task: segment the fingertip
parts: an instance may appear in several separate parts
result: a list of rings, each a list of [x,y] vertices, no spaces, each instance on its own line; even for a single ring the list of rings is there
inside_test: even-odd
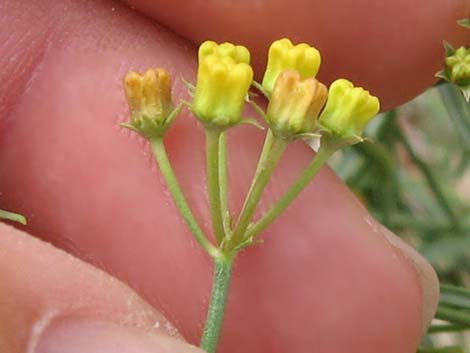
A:
[[[127,286],[101,271],[44,242],[30,236],[10,226],[0,223],[0,351],[15,353],[29,352],[60,353],[113,351],[117,353],[124,352],[197,352],[194,348],[182,343],[176,330],[161,314],[156,311]]]
[[[173,338],[148,332],[131,326],[117,325],[113,323],[82,319],[78,318],[58,321],[49,326],[42,335],[33,353],[101,353],[105,352],[122,353],[203,353],[200,349]]]
[[[389,242],[396,249],[412,264],[416,272],[417,278],[420,284],[422,301],[422,314],[421,318],[422,328],[422,334],[425,334],[430,325],[438,306],[440,290],[439,284],[439,280],[435,271],[429,262],[410,245],[405,242],[385,227],[380,226],[382,234]]]

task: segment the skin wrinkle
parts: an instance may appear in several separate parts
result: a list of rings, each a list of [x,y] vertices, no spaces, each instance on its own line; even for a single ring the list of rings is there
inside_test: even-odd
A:
[[[0,78],[2,81],[0,88],[0,125],[3,126],[11,120],[11,115],[30,85],[34,73],[38,68],[42,62],[50,35],[47,33],[47,29],[31,31],[31,28],[25,28],[21,34],[16,31],[11,33],[0,49],[0,64],[4,70],[0,74]],[[7,19],[5,17],[14,15],[6,11],[0,18],[0,24]],[[25,51],[18,50],[19,47],[25,47]],[[4,8],[11,8],[7,3]],[[16,55],[12,53],[23,53],[20,55]],[[23,44],[28,42],[28,47]],[[2,127],[0,130],[5,131]]]
[[[6,167],[0,171],[0,190],[6,190],[1,202],[27,215],[35,214],[27,230],[56,243],[64,234],[91,258],[145,295],[151,303],[169,313],[183,333],[191,342],[197,342],[207,306],[211,277],[209,260],[195,244],[167,195],[156,168],[148,168],[149,158],[142,149],[142,140],[130,138],[115,127],[117,116],[121,116],[123,95],[120,86],[126,65],[133,70],[168,63],[173,74],[194,75],[195,63],[188,53],[187,45],[134,14],[128,15],[110,11],[111,2],[96,2],[95,20],[76,2],[73,22],[68,32],[68,39],[53,47],[45,60],[45,65],[15,113],[18,122],[9,131],[8,140],[0,148],[0,163]],[[266,233],[267,243],[242,253],[236,265],[221,351],[262,353],[268,348],[275,353],[287,351],[306,352],[314,345],[329,353],[343,352],[347,344],[353,352],[369,353],[386,346],[382,353],[411,353],[417,344],[419,333],[419,290],[411,266],[394,258],[382,240],[363,223],[364,209],[358,208],[344,185],[326,168],[286,214]],[[207,210],[198,204],[205,184],[202,128],[186,113],[176,121],[167,138],[172,161],[198,217],[208,224]],[[262,133],[250,127],[240,127],[231,132],[231,170],[237,173],[230,179],[235,210],[247,189],[260,146]],[[277,194],[312,155],[308,148],[295,143],[284,158],[269,190]],[[94,39],[80,33],[87,23],[94,20]],[[343,320],[336,322],[342,309],[358,319],[354,323]],[[121,31],[112,39],[109,23],[119,23]],[[140,37],[154,39],[141,46],[134,46]],[[364,348],[364,338],[369,334],[374,339]],[[97,43],[105,43],[106,48],[91,49]],[[108,39],[100,42],[101,27]],[[389,305],[385,307],[376,298],[385,299]],[[260,339],[271,337],[273,333],[279,334],[271,341]],[[320,319],[312,322],[312,314]],[[15,146],[15,141],[27,141]],[[51,12],[56,11],[52,0]],[[46,120],[49,128],[42,129]]]

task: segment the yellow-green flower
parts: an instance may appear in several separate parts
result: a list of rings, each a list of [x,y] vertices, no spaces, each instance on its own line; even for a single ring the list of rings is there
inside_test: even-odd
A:
[[[240,63],[250,64],[250,53],[246,47],[226,42],[218,45],[215,41],[204,41],[200,46],[198,52],[198,61],[202,62],[204,58],[210,55],[215,55],[221,57],[231,57],[235,62]]]
[[[465,47],[461,47],[454,51],[453,55],[446,57],[445,61],[448,71],[451,82],[459,83],[470,84],[470,49],[466,49]]]
[[[276,81],[267,111],[267,120],[272,130],[281,135],[287,137],[293,136],[299,134],[312,132],[314,130],[319,112],[323,107],[326,101],[328,93],[326,86],[321,83],[314,78],[309,78],[302,81],[300,75],[297,71],[284,71],[279,76]]]
[[[292,43],[289,39],[281,39],[272,43],[269,50],[267,66],[262,83],[263,88],[270,94],[272,93],[277,77],[285,70],[292,70],[297,71],[302,79],[313,77],[316,75],[319,69],[321,61],[321,57],[319,51],[305,43],[294,45]]]
[[[124,87],[131,114],[131,123],[123,125],[136,131],[146,137],[152,137],[160,135],[165,131],[169,124],[169,119],[174,111],[171,94],[171,79],[169,74],[165,69],[160,68],[156,69],[149,69],[143,75],[136,72],[130,72],[125,76],[124,83]]]
[[[338,79],[330,85],[327,103],[319,119],[320,123],[325,127],[331,130],[333,134],[343,137],[356,136],[361,136],[364,129],[367,124],[380,110],[380,103],[378,98],[372,95],[366,90],[360,87],[354,87],[352,83],[345,79]]]
[[[218,46],[213,42],[206,42],[201,45],[199,52],[199,62],[196,87],[192,104],[192,109],[195,114],[205,125],[220,128],[226,128],[235,125],[241,121],[241,116],[247,94],[253,78],[253,71],[249,64],[249,53],[246,48],[226,43]]]

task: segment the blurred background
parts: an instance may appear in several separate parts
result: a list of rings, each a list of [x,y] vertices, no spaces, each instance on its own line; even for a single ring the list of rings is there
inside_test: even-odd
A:
[[[423,343],[420,352],[425,353],[470,353],[470,288],[470,270],[470,107],[457,87],[448,83],[439,83],[412,101],[373,120],[365,133],[373,142],[360,144],[336,154],[330,164],[369,209],[371,213],[387,227],[413,245],[432,263],[438,274],[441,282],[441,297],[437,317]]]

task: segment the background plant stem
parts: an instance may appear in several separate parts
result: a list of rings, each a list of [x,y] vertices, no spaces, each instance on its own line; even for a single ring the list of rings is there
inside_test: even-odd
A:
[[[417,155],[412,146],[403,132],[399,129],[396,130],[398,139],[401,143],[405,149],[415,165],[419,168],[423,175],[430,189],[433,193],[441,206],[446,213],[450,220],[456,230],[460,230],[461,227],[460,222],[445,194],[428,165]]]

